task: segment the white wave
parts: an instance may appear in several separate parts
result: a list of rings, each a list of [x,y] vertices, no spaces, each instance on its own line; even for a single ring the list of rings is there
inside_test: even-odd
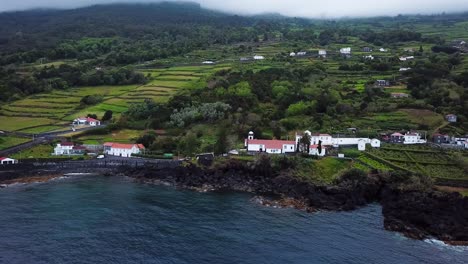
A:
[[[468,252],[468,246],[456,246],[447,244],[444,242],[440,240],[434,239],[425,239],[424,242],[428,243],[437,247],[447,249],[453,250],[459,252]]]

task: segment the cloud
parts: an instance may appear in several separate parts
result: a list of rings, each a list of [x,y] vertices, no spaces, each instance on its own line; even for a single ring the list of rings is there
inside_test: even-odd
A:
[[[198,2],[204,7],[232,13],[245,14],[251,14],[268,13],[272,12],[290,16],[311,17],[317,18],[324,17],[339,17],[348,16],[352,17],[361,16],[373,16],[407,14],[430,14],[446,12],[453,12],[468,11],[468,0],[398,0],[337,0],[193,0],[193,2]],[[136,2],[157,2],[160,0],[18,0],[14,1],[4,0],[0,0],[0,11],[22,10],[34,8],[72,8],[98,4],[125,2],[129,3]]]

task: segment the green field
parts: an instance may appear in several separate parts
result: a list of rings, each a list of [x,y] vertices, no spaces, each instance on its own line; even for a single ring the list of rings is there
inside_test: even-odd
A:
[[[386,170],[405,170],[411,172],[424,174],[436,179],[468,180],[468,175],[466,175],[462,167],[461,167],[454,161],[455,159],[453,153],[432,148],[422,145],[386,145],[379,149],[374,149],[369,152],[364,154],[358,159],[359,163],[366,166],[371,169]]]
[[[0,150],[1,150],[15,146],[26,142],[31,141],[31,139],[25,138],[14,137],[8,136],[1,136],[0,139]]]

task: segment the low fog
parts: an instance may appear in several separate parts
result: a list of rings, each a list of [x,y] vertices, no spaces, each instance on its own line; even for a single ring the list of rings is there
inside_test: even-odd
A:
[[[263,13],[278,13],[289,16],[295,16],[315,18],[355,17],[406,14],[432,14],[446,12],[455,12],[468,11],[468,0],[393,0],[391,1],[365,0],[358,1],[348,0],[240,0],[192,0],[201,4],[203,7],[232,13],[249,15]],[[4,11],[23,10],[35,8],[70,8],[81,7],[95,4],[99,4],[123,2],[129,3],[148,2],[158,2],[158,0],[18,0],[14,1],[0,0],[0,12]]]

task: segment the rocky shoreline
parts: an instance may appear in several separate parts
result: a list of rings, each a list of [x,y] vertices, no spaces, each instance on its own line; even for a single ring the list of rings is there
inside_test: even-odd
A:
[[[289,175],[287,170],[275,170],[268,164],[253,164],[232,160],[214,168],[203,168],[193,164],[188,164],[172,170],[163,170],[156,168],[130,169],[123,174],[132,177],[141,182],[168,185],[205,192],[210,191],[236,191],[249,192],[255,194],[254,201],[266,206],[277,207],[290,207],[309,212],[320,210],[349,211],[376,202],[381,203],[384,220],[384,226],[387,230],[399,232],[410,238],[421,240],[431,238],[435,238],[451,245],[468,246],[468,199],[456,193],[447,193],[438,191],[433,187],[421,188],[428,185],[415,176],[409,177],[381,174],[363,175],[357,171],[352,171],[344,176],[332,185],[315,185],[311,183],[302,181]],[[281,197],[275,200],[265,197]]]
[[[410,238],[419,239],[435,238],[448,244],[468,246],[468,197],[463,197],[456,193],[439,192],[433,185],[416,176],[383,174],[378,173],[366,175],[359,171],[351,171],[343,176],[331,185],[318,185],[293,177],[288,168],[279,168],[273,167],[268,159],[261,159],[255,163],[230,160],[213,167],[201,167],[190,163],[174,168],[161,168],[157,166],[148,166],[137,168],[121,168],[117,170],[95,171],[106,176],[119,175],[129,176],[140,182],[162,185],[166,185],[203,192],[243,191],[255,194],[253,201],[265,206],[276,207],[290,207],[309,212],[314,212],[319,210],[346,211],[354,210],[372,203],[377,202],[381,204],[384,218],[384,226],[387,230],[399,232]],[[0,184],[43,182],[62,176],[69,171],[55,170],[18,170],[0,173]]]

